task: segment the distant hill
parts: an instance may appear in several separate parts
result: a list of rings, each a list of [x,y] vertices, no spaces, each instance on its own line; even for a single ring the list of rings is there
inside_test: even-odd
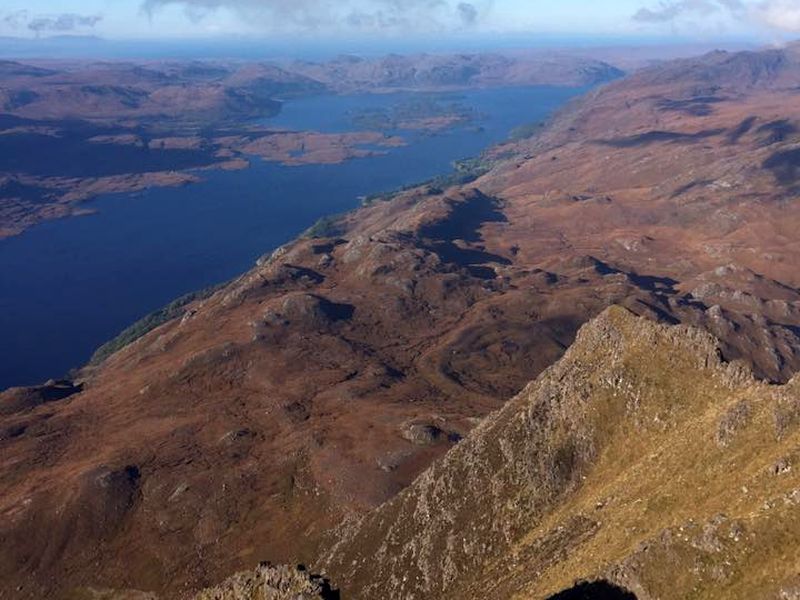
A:
[[[441,55],[416,55],[408,56],[392,55],[377,59],[368,59],[351,56],[343,56],[324,63],[298,62],[289,65],[289,69],[325,83],[333,89],[341,91],[407,89],[437,90],[462,88],[537,85],[566,85],[573,86],[596,85],[621,77],[624,73],[618,69],[600,61],[579,57],[554,54],[514,55],[490,54],[445,54]]]

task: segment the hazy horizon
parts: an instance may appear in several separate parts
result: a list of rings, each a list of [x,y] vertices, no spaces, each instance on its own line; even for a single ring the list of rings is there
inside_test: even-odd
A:
[[[543,38],[595,38],[622,40],[669,40],[705,42],[736,39],[764,43],[781,43],[800,33],[800,3],[796,0],[614,0],[602,3],[574,0],[553,3],[519,0],[308,0],[298,0],[288,3],[277,0],[92,0],[63,3],[55,0],[7,0],[0,10],[0,36],[31,39],[63,35],[90,35],[118,41],[189,40],[224,40],[234,38],[245,41],[293,42],[300,45],[322,42],[345,44],[367,40],[395,44],[410,39],[433,44],[475,38],[505,39],[523,36]]]
[[[263,38],[240,36],[222,36],[209,40],[170,38],[155,40],[133,39],[112,39],[90,35],[57,35],[36,39],[0,36],[0,58],[38,60],[145,59],[190,59],[273,60],[290,59],[323,60],[340,55],[379,56],[393,53],[400,54],[473,52],[557,51],[564,50],[630,48],[634,47],[651,48],[656,52],[663,48],[665,55],[670,55],[669,48],[675,49],[679,55],[700,54],[714,49],[737,50],[756,48],[767,44],[760,39],[746,36],[730,36],[704,40],[685,36],[653,36],[538,33],[497,35],[486,34],[467,36],[452,35],[436,39],[430,38],[378,39],[363,37],[346,40],[299,40],[281,37]]]

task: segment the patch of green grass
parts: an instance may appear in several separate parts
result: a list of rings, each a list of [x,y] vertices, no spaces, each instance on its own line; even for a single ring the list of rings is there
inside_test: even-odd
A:
[[[334,214],[321,217],[314,224],[300,235],[304,238],[316,238],[335,237],[339,235],[344,231],[341,222],[343,214]]]
[[[115,337],[98,348],[91,357],[89,364],[93,366],[99,365],[112,355],[134,342],[156,328],[170,321],[183,316],[188,305],[196,301],[206,299],[227,284],[223,283],[198,291],[187,294],[178,298],[162,308],[149,314],[132,324]]]
[[[535,122],[521,125],[515,128],[510,133],[508,138],[512,141],[519,141],[531,138],[542,130],[545,125],[543,122]]]
[[[450,173],[438,176],[428,180],[402,186],[393,190],[367,196],[363,199],[362,204],[366,206],[378,201],[389,201],[402,193],[412,189],[427,186],[429,194],[439,194],[449,187],[469,184],[490,171],[496,164],[495,160],[482,156],[454,161],[452,165],[453,169]]]

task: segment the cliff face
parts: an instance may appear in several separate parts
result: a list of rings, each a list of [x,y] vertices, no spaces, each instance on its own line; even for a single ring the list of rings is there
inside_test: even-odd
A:
[[[756,382],[742,365],[721,363],[714,338],[694,329],[659,325],[635,317],[624,309],[611,308],[581,329],[575,343],[561,359],[390,502],[358,521],[342,527],[320,562],[341,586],[345,598],[539,598],[566,591],[579,579],[611,582],[641,598],[786,598],[798,590],[796,546],[800,505],[800,477],[793,467],[800,458],[800,388],[795,382],[779,387]]]
[[[455,448],[407,492],[343,535],[343,545],[320,562],[344,592],[362,596],[380,584],[401,594],[476,595],[481,586],[503,593],[555,593],[578,577],[606,577],[642,594],[660,591],[655,559],[699,577],[730,587],[761,581],[768,593],[790,583],[775,567],[744,576],[706,556],[712,547],[728,548],[718,512],[749,532],[751,513],[768,500],[781,509],[754,523],[751,562],[773,560],[766,541],[781,549],[784,538],[769,533],[791,507],[791,470],[767,478],[768,463],[791,459],[796,383],[783,388],[726,379],[708,336],[643,325],[618,312],[604,315],[565,360],[519,397],[520,391],[564,354],[582,325],[615,304],[656,321],[697,326],[719,337],[723,358],[748,363],[759,379],[786,383],[800,367],[800,290],[796,162],[800,113],[796,57],[788,49],[776,63],[772,54],[703,58],[679,81],[669,65],[605,87],[566,110],[536,136],[494,149],[483,158],[490,171],[468,185],[423,186],[375,203],[341,219],[326,237],[294,241],[206,299],[182,307],[177,316],[83,373],[78,381],[0,394],[0,589],[17,598],[52,597],[58,589],[130,587],[182,598],[263,560],[286,563],[310,562],[328,529],[390,501],[438,458]],[[741,85],[725,77],[734,62],[766,85]],[[516,396],[506,409],[479,426],[475,440],[459,443],[483,418]],[[379,560],[374,581],[363,570],[370,547]],[[733,566],[746,559],[732,551],[721,555]],[[723,419],[735,399],[749,401]],[[429,512],[432,537],[422,527]],[[486,519],[469,520],[480,509]]]

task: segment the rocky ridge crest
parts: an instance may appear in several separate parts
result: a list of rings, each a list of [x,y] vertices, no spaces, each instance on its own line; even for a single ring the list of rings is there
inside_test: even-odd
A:
[[[320,564],[342,587],[344,597],[479,598],[543,597],[569,588],[576,579],[608,580],[635,593],[637,598],[739,598],[755,592],[764,598],[777,598],[792,586],[792,536],[800,503],[800,481],[792,466],[799,458],[800,391],[796,380],[782,387],[757,382],[743,365],[722,363],[716,341],[708,334],[688,327],[657,325],[614,306],[582,328],[575,343],[562,358],[391,501],[361,519],[342,527]],[[673,566],[686,567],[676,577]]]

